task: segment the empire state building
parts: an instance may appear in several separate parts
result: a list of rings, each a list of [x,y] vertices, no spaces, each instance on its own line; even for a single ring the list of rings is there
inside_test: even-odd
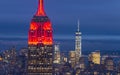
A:
[[[28,38],[28,54],[27,71],[28,75],[52,75],[53,73],[53,66],[52,68],[53,60],[53,41],[52,30],[52,26],[50,20],[47,16],[44,10],[44,5],[43,1],[45,0],[38,0],[38,8],[36,13],[33,17],[31,21],[30,26]]]

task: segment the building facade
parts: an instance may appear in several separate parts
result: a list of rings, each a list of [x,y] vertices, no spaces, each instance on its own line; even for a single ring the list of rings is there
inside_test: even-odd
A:
[[[45,0],[38,0],[38,8],[36,13],[33,17],[31,21],[30,26],[28,38],[28,54],[27,71],[28,75],[52,75],[53,71],[53,65],[52,67],[53,63],[53,44],[52,29],[52,25],[49,18],[47,17],[45,12],[44,10],[44,6],[43,1]]]
[[[55,63],[60,64],[61,62],[61,56],[60,52],[59,45],[57,42],[54,46],[54,58],[53,63]]]
[[[94,51],[96,52],[92,52],[89,56],[89,60],[93,62],[95,64],[100,64],[100,58],[101,60],[100,51]]]
[[[70,51],[69,54],[69,63],[70,63],[72,68],[74,68],[76,64],[76,52],[74,51]]]
[[[81,35],[82,33],[80,31],[79,26],[80,28],[80,23],[78,19],[78,28],[76,32],[75,42],[75,46],[76,56],[76,64],[80,63],[79,62],[79,58],[80,58],[82,53],[81,50]]]

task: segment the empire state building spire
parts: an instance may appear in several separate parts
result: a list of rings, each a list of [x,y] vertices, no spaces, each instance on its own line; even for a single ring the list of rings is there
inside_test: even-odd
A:
[[[38,8],[36,14],[36,15],[41,16],[45,16],[46,14],[44,10],[44,4],[43,0],[39,0],[38,3]]]
[[[78,19],[78,27],[76,33],[75,45],[76,57],[76,63],[80,62],[79,61],[79,57],[80,58],[82,53],[81,52],[81,36],[80,27],[80,23]]]

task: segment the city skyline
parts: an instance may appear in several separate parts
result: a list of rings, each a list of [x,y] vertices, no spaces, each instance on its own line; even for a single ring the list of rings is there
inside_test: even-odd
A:
[[[120,24],[119,19],[120,21],[119,15],[120,17],[119,10],[119,0],[113,1],[102,1],[104,0],[98,1],[94,0],[90,1],[87,0],[83,1],[77,0],[75,1],[69,0],[69,3],[67,0],[65,1],[58,1],[56,2],[55,0],[49,1],[50,0],[45,0],[46,5],[45,6],[45,10],[50,13],[46,13],[49,15],[53,22],[53,27],[55,31],[54,34],[56,37],[60,35],[60,36],[65,35],[70,35],[74,33],[76,29],[76,22],[79,17],[81,24],[81,28],[80,28],[83,33],[83,35],[104,35],[111,35],[119,36],[119,26]],[[23,36],[27,37],[26,34],[27,34],[26,32],[29,26],[29,21],[32,16],[31,16],[36,10],[37,5],[37,1],[30,0],[29,2],[27,0],[20,2],[22,1],[16,1],[10,2],[5,0],[0,2],[0,10],[1,8],[0,17],[0,28],[1,36],[7,37],[7,36],[3,34],[6,34],[11,37],[10,35],[15,36]],[[9,26],[8,30],[11,30],[11,32],[8,32],[4,29]],[[69,29],[66,31],[66,29],[69,25]],[[18,27],[21,29],[16,29]],[[26,6],[27,1],[28,3]],[[64,32],[65,30],[66,32]],[[57,7],[54,7],[55,6]],[[50,9],[51,8],[53,9]]]
[[[118,13],[116,17],[115,11],[111,10],[112,8],[108,6],[114,5],[120,7],[115,3],[118,1],[108,1],[110,2],[104,1],[98,1],[94,0],[90,1],[87,0],[83,1],[75,1],[69,0],[69,4],[68,1],[59,1],[37,0],[37,4],[33,4],[33,5],[37,5],[36,10],[31,14],[26,12],[33,12],[28,10],[31,9],[33,10],[30,6],[29,9],[25,10],[27,2],[25,6],[22,1],[18,2],[14,1],[10,3],[8,1],[8,5],[6,1],[6,0],[5,1],[6,7],[3,7],[5,9],[1,9],[9,12],[2,13],[5,11],[0,12],[1,17],[0,20],[0,56],[0,75],[120,75],[120,40],[120,36],[118,30],[119,32],[119,20]],[[49,6],[47,2],[51,3],[52,9],[44,9],[44,5]],[[19,4],[22,5],[19,11]],[[29,25],[28,22],[28,16],[30,18],[29,20]],[[59,3],[61,7],[59,7],[59,5],[55,2]],[[16,11],[11,11],[15,8],[18,8],[14,10]],[[29,15],[33,15],[31,19]],[[29,4],[33,1],[28,1]],[[1,2],[3,2],[3,6],[4,6],[4,1]],[[108,11],[113,11],[109,13],[108,12]],[[79,4],[80,2],[80,7],[78,6]],[[18,6],[15,7],[14,4]],[[12,7],[11,9],[11,5],[13,5]],[[49,19],[49,15],[51,15],[50,17]],[[78,12],[83,11],[80,13]],[[116,24],[117,27],[115,27]],[[23,10],[22,12],[20,11]],[[106,9],[107,6],[107,10]]]
[[[45,9],[50,18],[53,24],[54,33],[53,34],[55,41],[60,40],[64,40],[62,39],[68,40],[68,39],[72,41],[72,42],[65,43],[62,47],[64,49],[67,44],[67,47],[71,46],[71,48],[66,48],[66,50],[74,49],[74,44],[75,34],[77,27],[77,20],[80,19],[80,30],[82,33],[83,50],[94,50],[98,49],[103,50],[118,50],[120,49],[119,44],[120,40],[119,29],[119,24],[120,17],[119,19],[120,14],[119,7],[119,0],[113,1],[102,1],[104,0],[98,1],[94,0],[90,1],[87,0],[83,1],[77,0],[73,2],[72,0],[67,1],[58,1],[54,0],[50,1],[49,0],[45,0]],[[10,45],[9,47],[11,47],[11,44],[14,45],[23,45],[23,42],[25,46],[26,45],[28,36],[27,37],[29,26],[30,18],[32,18],[32,16],[31,15],[35,13],[37,6],[37,0],[33,1],[34,0],[30,0],[29,3],[28,0],[22,1],[23,2],[14,0],[13,2],[10,2],[6,0],[0,2],[0,10],[1,8],[0,17],[0,42],[2,46],[0,47],[2,47],[5,45]],[[58,41],[62,44],[63,44],[63,41]],[[96,48],[92,48],[94,47],[95,44],[96,46]],[[27,1],[28,3],[26,6]],[[87,43],[86,41],[87,39]]]

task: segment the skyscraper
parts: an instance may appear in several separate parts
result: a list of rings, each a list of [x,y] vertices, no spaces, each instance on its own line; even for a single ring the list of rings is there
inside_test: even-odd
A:
[[[71,65],[72,68],[74,68],[76,63],[76,52],[74,51],[70,51],[69,54],[69,61]]]
[[[52,32],[52,28],[50,20],[46,15],[45,10],[44,12],[44,7],[43,0],[38,0],[38,8],[36,13],[33,17],[31,21],[30,26],[28,38],[28,62],[27,69],[28,75],[52,75],[53,69],[53,65],[52,67],[53,61],[53,41]]]
[[[96,64],[100,64],[100,59],[101,55],[100,57],[100,51],[94,51],[96,52],[92,52],[89,56],[89,60],[93,63]]]
[[[76,65],[79,61],[79,59],[81,55],[81,33],[79,27],[80,27],[80,23],[78,19],[78,28],[76,32],[75,45],[76,57]]]
[[[56,43],[54,46],[54,58],[53,63],[55,63],[60,64],[61,60],[60,54],[59,43]]]

